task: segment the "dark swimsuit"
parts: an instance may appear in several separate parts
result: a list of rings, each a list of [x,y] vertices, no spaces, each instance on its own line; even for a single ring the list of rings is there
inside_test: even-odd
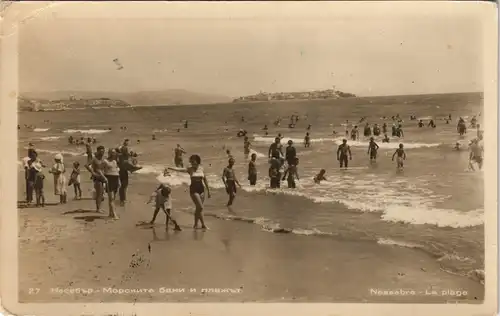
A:
[[[203,182],[204,172],[203,174],[203,170],[201,167],[197,167],[199,168],[191,174],[190,194],[200,194],[200,195],[204,194],[204,190],[205,190]]]

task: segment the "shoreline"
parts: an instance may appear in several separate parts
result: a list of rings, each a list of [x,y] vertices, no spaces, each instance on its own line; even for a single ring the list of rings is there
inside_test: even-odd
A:
[[[140,220],[149,220],[153,211],[143,204],[156,184],[154,179],[134,178],[129,191],[129,202],[125,208],[117,207],[121,219],[117,221],[106,221],[102,215],[93,212],[93,200],[71,201],[73,194],[70,187],[68,191],[69,202],[65,205],[47,206],[43,208],[18,208],[20,245],[19,258],[20,270],[20,302],[67,301],[123,301],[130,300],[192,302],[224,301],[229,302],[385,302],[440,303],[454,301],[478,303],[484,298],[484,285],[471,279],[453,275],[441,270],[438,262],[426,253],[403,247],[386,245],[363,241],[348,241],[288,234],[270,234],[262,231],[260,225],[249,225],[243,222],[216,219],[206,215],[209,231],[192,231],[192,216],[185,210],[190,210],[191,204],[184,187],[173,188],[174,214],[182,228],[182,232],[165,231],[163,213],[158,215],[156,227],[135,227]],[[47,290],[48,288],[88,288],[97,289],[111,287],[117,289],[147,288],[155,291],[142,293],[98,293],[83,295],[69,295]],[[160,293],[162,288],[207,288],[242,289],[239,293],[191,292]],[[467,297],[459,297],[424,294],[431,289],[468,289]],[[221,209],[226,197],[222,190],[216,190],[214,196],[206,202],[207,213],[214,208]],[[417,295],[374,295],[370,289],[385,291],[401,289],[418,291]],[[53,202],[50,176],[45,187],[47,202]],[[246,200],[254,198],[247,193],[241,193],[236,202],[244,204]],[[28,288],[46,288],[35,296],[26,293]],[[82,176],[84,191],[91,186],[85,172]],[[18,193],[21,199],[24,190],[21,176]],[[296,275],[304,276],[303,283],[293,282]],[[369,266],[378,266],[374,274]]]

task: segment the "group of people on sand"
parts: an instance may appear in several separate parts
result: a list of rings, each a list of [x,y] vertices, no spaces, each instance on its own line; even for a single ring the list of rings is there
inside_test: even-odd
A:
[[[87,162],[84,167],[90,172],[93,185],[94,196],[96,203],[96,212],[103,213],[101,206],[104,199],[104,193],[107,193],[110,205],[110,209],[109,216],[116,219],[118,218],[114,210],[113,204],[118,193],[120,200],[120,204],[124,205],[126,198],[126,193],[128,185],[128,174],[142,168],[129,161],[130,157],[130,152],[128,148],[128,140],[125,140],[122,146],[118,148],[109,148],[107,157],[105,157],[105,146],[98,146],[96,152],[93,152],[90,141],[86,143],[87,153]],[[73,186],[75,195],[74,200],[82,199],[81,176],[80,161],[73,162],[73,168],[67,182],[66,173],[66,166],[64,162],[62,154],[59,153],[54,156],[54,164],[48,171],[54,177],[54,194],[60,198],[59,203],[63,204],[67,203],[67,186]],[[45,177],[44,170],[46,167],[38,157],[38,153],[31,142],[28,149],[28,154],[24,162],[27,195],[26,200],[28,204],[33,203],[33,191],[36,195],[36,206],[44,206],[45,202],[45,198],[43,190]]]

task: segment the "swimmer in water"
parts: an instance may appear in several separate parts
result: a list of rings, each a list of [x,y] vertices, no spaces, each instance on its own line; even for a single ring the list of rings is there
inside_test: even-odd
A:
[[[246,135],[244,138],[244,155],[245,159],[248,159],[249,153],[250,155],[251,142],[250,142],[248,137]]]
[[[319,173],[313,178],[314,183],[319,184],[322,182],[320,181],[325,181],[327,180],[325,176],[326,172],[326,170],[325,169],[321,169]]]
[[[402,130],[402,126],[400,123],[397,127],[396,132],[397,137],[399,138],[404,137],[403,128]]]
[[[85,143],[86,148],[87,162],[87,164],[91,163],[91,162],[93,158],[93,150],[91,144],[91,142],[87,141],[86,145]]]
[[[257,175],[256,160],[257,156],[254,152],[251,156],[251,159],[248,165],[248,179],[250,183],[251,186],[255,186],[256,184],[257,179]]]
[[[295,147],[293,145],[293,141],[291,140],[288,141],[288,145],[285,149],[285,158],[287,162],[288,165],[292,165],[294,163],[296,156],[297,156]]]
[[[337,155],[337,159],[340,163],[340,168],[344,168],[343,167],[347,168],[348,166],[348,156],[350,161],[351,159],[352,161],[352,155],[350,147],[347,143],[347,139],[343,139],[343,143],[342,144],[338,146]]]
[[[390,140],[387,134],[384,134],[384,137],[382,141],[384,143],[389,143],[390,141]]]
[[[403,170],[404,160],[406,160],[406,154],[404,150],[404,146],[403,144],[399,144],[399,148],[397,149],[396,150],[392,156],[392,161],[394,161],[394,158],[397,154],[397,169],[399,170]]]
[[[477,163],[479,170],[483,169],[482,168],[483,162],[483,153],[484,149],[483,148],[480,144],[479,139],[474,139],[471,144],[470,146],[469,163],[469,168],[474,171],[473,163]]]
[[[164,184],[160,184],[158,188],[154,191],[149,200],[146,204],[150,204],[154,199],[155,203],[155,207],[154,211],[153,216],[149,224],[154,224],[157,216],[160,210],[160,209],[165,213],[166,217],[165,225],[165,229],[168,230],[169,221],[174,224],[174,231],[182,231],[176,220],[172,217],[171,213],[172,207],[171,188]]]
[[[434,119],[431,119],[428,125],[428,127],[436,128],[436,126],[433,120]]]
[[[270,145],[268,152],[268,157],[271,158],[281,159],[281,157],[283,157],[282,147],[281,143],[281,139],[280,137],[276,137],[274,143]]]
[[[418,125],[419,128],[422,128],[424,125],[423,121],[421,120],[419,120]]]
[[[370,123],[366,123],[364,129],[364,136],[367,137],[371,136],[372,132],[371,128],[369,124]]]
[[[288,166],[284,173],[282,180],[283,182],[286,178],[287,180],[288,188],[290,188],[295,189],[296,187],[295,179],[299,180],[298,170],[297,168],[299,161],[299,160],[296,156],[294,160],[289,166],[288,164]]]
[[[351,131],[351,140],[356,141],[359,137],[359,132],[358,127],[356,124],[353,129]]]
[[[181,144],[177,144],[177,146],[174,150],[174,163],[176,167],[184,168],[183,161],[183,154],[186,154],[186,151],[179,145]]]
[[[184,128],[187,129],[188,127],[188,120],[185,120],[184,123]]]
[[[241,189],[241,186],[239,182],[236,177],[235,172],[233,168],[235,161],[232,157],[228,161],[228,165],[223,171],[222,176],[222,180],[225,186],[227,194],[229,195],[229,199],[227,203],[227,206],[231,206],[233,203],[236,196],[237,191],[236,186],[239,186]]]
[[[311,130],[312,126],[310,123],[307,128],[307,130]]]
[[[371,137],[370,140],[368,147],[368,151],[367,154],[369,155],[370,159],[371,162],[375,162],[377,157],[377,152],[379,148],[379,145],[375,142],[373,137]]]
[[[281,163],[279,159],[272,157],[270,161],[269,175],[270,181],[270,188],[280,188],[281,173],[280,172],[281,167]]]
[[[152,140],[156,140],[156,136],[154,133],[152,136]]]
[[[467,132],[467,129],[466,124],[463,118],[461,116],[457,125],[457,132],[458,132],[460,136],[464,136]]]
[[[458,142],[456,142],[454,148],[456,151],[460,151],[461,149],[461,144]]]
[[[483,132],[484,132],[481,128],[480,124],[477,124],[477,138],[480,140],[484,139],[483,138]]]
[[[305,137],[304,138],[304,146],[305,148],[309,148],[311,143],[310,142],[310,136],[309,132],[307,132]]]
[[[228,150],[227,148],[226,152],[228,160],[229,159],[234,159],[234,158],[229,148]]]
[[[396,124],[393,123],[392,128],[392,136],[395,137],[397,136],[397,128]]]
[[[382,131],[385,135],[387,132],[387,124],[385,123],[383,123],[382,130]]]

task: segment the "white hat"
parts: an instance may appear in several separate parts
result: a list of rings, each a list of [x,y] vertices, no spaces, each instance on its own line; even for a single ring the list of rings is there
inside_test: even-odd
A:
[[[56,160],[60,160],[61,162],[63,161],[63,157],[61,153],[59,153],[55,155],[54,159]]]

